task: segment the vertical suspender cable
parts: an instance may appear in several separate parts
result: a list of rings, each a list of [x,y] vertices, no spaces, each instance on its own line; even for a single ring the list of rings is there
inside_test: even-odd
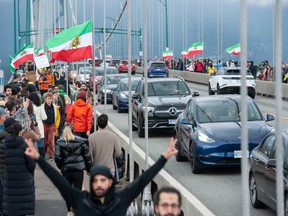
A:
[[[284,195],[283,190],[284,186],[283,179],[283,152],[282,125],[282,75],[281,71],[282,55],[282,0],[276,0],[275,8],[276,10],[274,14],[276,14],[275,21],[276,28],[274,29],[275,33],[275,54],[276,52],[275,61],[275,67],[276,83],[275,87],[276,97],[276,114],[277,112],[276,121],[276,157],[277,161],[276,166],[277,170],[276,174],[277,178],[276,177],[277,211],[277,216],[284,216]]]
[[[247,64],[246,66],[247,60],[247,0],[240,0],[240,33],[241,55],[240,57],[241,61],[241,117],[241,146],[242,154],[241,165],[242,191],[243,215],[248,216],[250,215],[249,192],[248,183],[248,151],[248,135],[247,118],[248,120],[247,113],[247,88],[246,84]]]
[[[203,0],[201,0],[201,42],[204,42],[204,22],[203,17],[204,7]],[[203,59],[204,59],[204,55],[205,49],[203,49],[202,58]]]
[[[95,26],[95,0],[92,0],[92,49],[93,67],[93,115],[94,131],[96,131],[96,99],[95,82],[95,30],[94,32]],[[85,8],[85,3],[84,6]]]
[[[104,43],[103,41],[104,47],[103,52],[104,58],[103,56],[104,60],[104,77],[102,79],[104,78],[104,101],[105,113],[107,113],[107,96],[106,92],[107,86],[106,87],[107,83],[107,79],[106,74],[107,76],[106,69],[106,2],[107,1],[103,0],[103,37]]]

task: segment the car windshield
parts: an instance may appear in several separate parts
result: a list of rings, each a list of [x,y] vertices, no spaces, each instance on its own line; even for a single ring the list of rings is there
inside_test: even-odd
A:
[[[128,65],[128,61],[121,61],[121,64]]]
[[[114,84],[118,84],[120,79],[124,77],[121,76],[109,76],[105,77],[107,78],[107,83],[105,84],[109,85]],[[104,79],[102,79],[103,81],[103,85],[104,83]]]
[[[197,111],[196,111],[198,118],[199,123],[224,122],[238,122],[240,121],[241,113],[240,105],[239,101],[236,101],[231,99],[231,100],[210,101],[200,102],[197,105]],[[249,100],[247,106],[248,110],[248,121],[259,121],[263,119],[262,115],[259,110],[255,103],[251,100]]]
[[[240,75],[241,74],[241,70],[237,69],[230,69],[226,71],[224,75]],[[250,71],[248,69],[247,71],[247,75],[252,75]]]
[[[87,74],[92,74],[92,69],[88,69],[90,68],[87,69],[87,66],[85,71],[85,67],[82,68],[82,66],[79,70],[79,74],[83,74],[84,75],[86,70],[86,75]]]
[[[158,68],[163,68],[167,66],[163,63],[151,63],[151,66],[149,67]]]
[[[103,76],[104,74],[104,68],[102,67],[98,67],[100,68],[95,68],[95,75],[98,76]],[[112,68],[108,67],[110,68],[106,68],[106,74],[116,74],[118,73],[117,69],[113,67],[114,68],[110,67]]]
[[[188,87],[184,82],[178,81],[162,81],[160,82],[152,82],[148,83],[148,96],[157,96],[176,95],[181,95],[181,96],[190,94],[190,91]]]
[[[128,83],[128,79],[127,81],[126,79],[122,81],[120,85],[120,91],[127,91],[129,90]],[[131,80],[131,90],[134,91],[135,91],[137,85],[139,81],[140,80]]]

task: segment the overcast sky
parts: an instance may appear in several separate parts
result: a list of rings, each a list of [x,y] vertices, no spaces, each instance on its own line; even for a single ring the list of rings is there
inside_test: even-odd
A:
[[[224,49],[240,41],[240,27],[239,23],[240,7],[239,0],[168,0],[168,10],[169,48],[174,51],[174,56],[179,57],[182,50],[188,48],[189,44],[203,40],[205,42],[204,49],[204,57],[217,58],[220,52],[223,59],[232,58],[236,59],[240,57],[229,56]],[[273,0],[248,0],[248,57],[256,62],[266,59],[273,61],[273,30],[273,12],[272,8],[273,4]],[[148,23],[148,53],[150,57],[161,56],[162,52],[165,48],[166,35],[165,32],[165,25],[164,8],[159,0],[147,0],[148,4],[148,11],[147,15]],[[14,55],[14,39],[13,0],[0,0],[0,24],[1,28],[0,41],[0,58],[2,61],[0,67],[4,68],[9,77],[11,72],[8,72],[8,55]],[[107,52],[118,58],[127,56],[127,45],[125,35],[114,35],[108,45]],[[106,0],[106,17],[107,27],[111,27],[113,22],[121,10],[121,6],[124,0]],[[138,0],[131,0],[132,4],[132,29],[138,31],[142,26],[142,1]],[[288,36],[288,8],[287,4],[288,0],[283,0],[283,61],[288,62],[287,50]],[[103,1],[95,1],[95,27],[103,27]],[[132,53],[133,57],[137,57],[139,50],[139,38],[132,37]],[[78,0],[77,15],[78,23],[83,22],[83,0]],[[91,0],[86,0],[85,14],[86,19],[90,19],[92,13],[91,4]],[[127,24],[127,13],[125,13],[119,26],[117,26],[126,30]],[[219,19],[219,5],[221,5],[222,21],[222,31],[220,31]],[[102,41],[103,35],[99,34],[94,36],[96,44]],[[203,21],[201,21],[201,6],[201,2],[203,2]],[[47,0],[48,4],[56,0]],[[22,0],[22,5],[26,2]]]

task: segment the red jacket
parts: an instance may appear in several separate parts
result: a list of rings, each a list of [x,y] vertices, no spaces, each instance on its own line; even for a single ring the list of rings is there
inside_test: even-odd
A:
[[[67,115],[66,120],[66,122],[70,123],[72,121],[75,133],[76,132],[86,132],[91,130],[92,126],[92,116],[93,118],[92,112],[92,108],[90,104],[81,99],[78,99],[70,108]]]

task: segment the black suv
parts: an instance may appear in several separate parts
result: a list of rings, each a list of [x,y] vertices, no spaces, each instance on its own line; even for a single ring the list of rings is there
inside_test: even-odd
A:
[[[148,91],[147,103],[148,117],[148,129],[168,128],[171,129],[174,127],[177,118],[180,113],[184,111],[187,103],[193,96],[199,96],[199,92],[193,92],[193,95],[185,81],[180,77],[172,77],[170,78],[159,78],[147,79]],[[132,128],[135,132],[138,128],[138,137],[144,137],[144,133],[145,125],[144,127],[145,108],[145,104],[144,86],[145,80],[143,77],[138,83],[135,92],[132,96]]]

